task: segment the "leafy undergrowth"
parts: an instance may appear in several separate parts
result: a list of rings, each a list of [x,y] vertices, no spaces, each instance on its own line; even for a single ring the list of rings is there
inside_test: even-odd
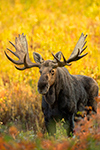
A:
[[[17,150],[95,150],[93,149],[98,150],[100,149],[100,96],[96,99],[98,103],[98,105],[97,114],[92,114],[92,110],[90,108],[90,115],[88,116],[82,117],[84,118],[79,120],[81,121],[76,122],[75,125],[74,136],[70,138],[67,137],[65,132],[62,126],[62,122],[58,123],[57,128],[57,132],[55,135],[55,137],[48,136],[47,133],[43,134],[44,133],[38,132],[36,135],[33,130],[21,131],[19,131],[17,126],[13,125],[7,126],[3,126],[1,122],[0,129],[0,150],[10,150],[8,149]]]
[[[4,54],[4,50],[8,47],[12,50],[14,50],[8,41],[14,42],[15,37],[19,34],[25,33],[27,36],[30,59],[34,62],[32,52],[35,51],[41,54],[44,59],[52,59],[51,52],[55,53],[59,51],[62,51],[67,60],[81,34],[81,33],[88,34],[87,41],[88,46],[86,50],[89,54],[81,60],[73,63],[70,67],[66,66],[71,74],[77,74],[86,75],[91,77],[95,79],[100,87],[100,1],[94,0],[83,0],[79,1],[75,0],[49,0],[8,0],[0,0],[0,150],[29,150],[36,149],[40,150],[44,149],[49,150],[47,149],[62,150],[66,149],[79,150],[83,149],[92,150],[99,150],[100,148],[100,97],[97,99],[98,103],[98,112],[96,116],[91,114],[91,118],[87,117],[83,118],[79,122],[75,123],[75,136],[71,138],[68,138],[62,126],[62,122],[59,124],[57,124],[58,128],[55,137],[50,137],[45,133],[45,129],[43,116],[41,108],[41,95],[38,94],[37,89],[37,83],[39,78],[39,74],[38,69],[34,68],[21,72],[15,69],[13,64],[9,61],[7,59]],[[13,57],[9,52],[9,54],[13,59]]]

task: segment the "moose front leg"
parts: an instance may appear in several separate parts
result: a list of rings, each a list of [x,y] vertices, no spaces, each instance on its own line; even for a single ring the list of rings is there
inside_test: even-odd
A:
[[[47,131],[49,134],[50,135],[54,135],[56,132],[56,123],[53,118],[52,115],[51,111],[48,104],[45,100],[44,95],[42,98],[42,110],[44,114],[45,128],[46,126]]]
[[[74,127],[74,114],[69,114],[68,116],[64,118],[65,120],[64,124],[64,128],[65,128],[68,136],[73,136],[74,129],[73,131]]]
[[[49,134],[49,135],[54,136],[56,132],[56,122],[52,119],[54,118],[47,119],[46,117],[45,119],[45,124],[47,131]]]

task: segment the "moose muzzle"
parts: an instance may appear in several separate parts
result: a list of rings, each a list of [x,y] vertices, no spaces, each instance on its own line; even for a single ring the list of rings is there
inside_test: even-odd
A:
[[[38,92],[41,94],[45,95],[48,91],[50,87],[49,83],[48,82],[47,76],[41,76],[38,82]]]

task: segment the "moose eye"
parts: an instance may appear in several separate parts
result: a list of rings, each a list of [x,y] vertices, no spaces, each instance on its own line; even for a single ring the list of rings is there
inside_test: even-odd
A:
[[[50,70],[50,72],[53,76],[54,74],[54,70],[52,70],[54,69]]]
[[[39,71],[41,75],[42,73],[41,69],[40,71]]]

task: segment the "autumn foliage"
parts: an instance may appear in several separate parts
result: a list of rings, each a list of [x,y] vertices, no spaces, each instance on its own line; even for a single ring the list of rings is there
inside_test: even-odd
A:
[[[53,137],[49,137],[45,129],[43,116],[41,108],[41,96],[37,90],[37,84],[39,77],[39,73],[37,68],[28,69],[22,72],[16,70],[13,64],[9,61],[7,59],[4,53],[7,47],[14,50],[12,46],[10,45],[9,40],[14,43],[15,37],[19,34],[23,33],[27,35],[28,45],[30,58],[33,62],[33,51],[40,53],[44,59],[53,59],[51,53],[51,52],[55,53],[59,51],[62,51],[67,60],[68,56],[69,57],[81,33],[88,34],[87,41],[88,46],[86,50],[88,53],[88,55],[82,59],[76,62],[73,62],[72,65],[67,67],[71,74],[77,74],[86,75],[91,77],[95,79],[100,87],[100,2],[96,0],[83,0],[79,1],[75,0],[57,0],[53,1],[45,0],[6,0],[0,0],[0,150],[43,150],[99,150],[100,148],[100,95],[96,98],[98,105],[98,109],[97,114],[93,114],[91,107],[88,108],[91,115],[89,116],[81,112],[79,112],[81,119],[75,123],[75,128],[74,137],[70,138],[67,137],[65,131],[62,126],[62,122],[57,124],[57,134]],[[8,54],[13,57],[11,53]]]

